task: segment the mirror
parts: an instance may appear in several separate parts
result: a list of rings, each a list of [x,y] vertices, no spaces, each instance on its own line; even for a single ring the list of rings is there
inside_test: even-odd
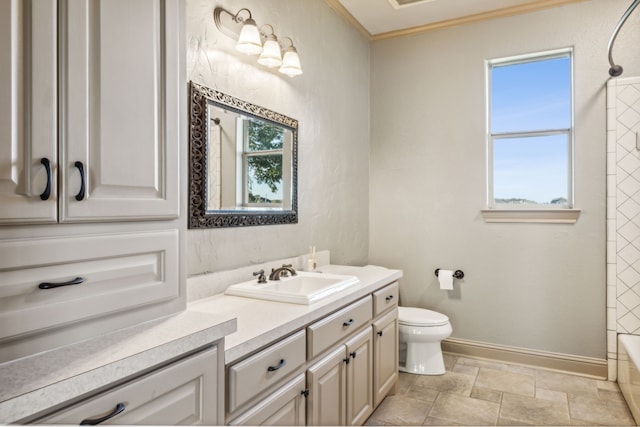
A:
[[[225,94],[213,89],[190,82],[190,115],[189,228],[214,228],[297,223],[297,149],[298,121],[284,115]]]

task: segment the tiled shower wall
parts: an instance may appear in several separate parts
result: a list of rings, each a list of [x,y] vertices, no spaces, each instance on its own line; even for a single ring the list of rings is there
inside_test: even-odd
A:
[[[609,366],[609,379],[616,380],[617,360],[617,333],[640,334],[640,151],[637,145],[637,134],[640,130],[640,77],[610,79],[607,85],[607,342]]]

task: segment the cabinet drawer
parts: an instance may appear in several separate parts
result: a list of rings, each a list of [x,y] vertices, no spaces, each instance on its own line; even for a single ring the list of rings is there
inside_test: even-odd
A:
[[[397,306],[399,299],[399,289],[398,282],[395,282],[373,293],[374,318],[389,309]]]
[[[308,338],[308,351],[310,359],[317,356],[330,346],[353,332],[371,320],[372,316],[372,300],[370,296],[357,301],[322,320],[311,325],[307,328]]]
[[[30,239],[0,242],[0,340],[37,331],[144,306],[177,297],[179,292],[178,261],[178,229],[142,233],[115,234],[43,239]],[[46,289],[38,288],[43,283],[63,283],[79,277],[83,283]]]
[[[103,417],[113,412],[119,404],[124,404],[125,408],[121,413],[105,421],[104,424],[147,425],[188,425],[195,424],[214,425],[218,423],[216,401],[217,403],[217,360],[218,354],[217,347],[210,349],[173,364],[90,399],[36,421],[43,424],[67,424],[76,425],[84,420]]]
[[[306,339],[304,329],[295,334],[275,344],[247,359],[228,368],[228,412],[232,412],[258,394],[293,372],[305,363],[306,359],[305,351]]]

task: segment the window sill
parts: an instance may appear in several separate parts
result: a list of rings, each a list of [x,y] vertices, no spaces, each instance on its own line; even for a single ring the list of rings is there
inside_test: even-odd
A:
[[[576,223],[581,213],[581,209],[483,209],[482,212],[485,222],[490,223],[548,223],[571,224]]]

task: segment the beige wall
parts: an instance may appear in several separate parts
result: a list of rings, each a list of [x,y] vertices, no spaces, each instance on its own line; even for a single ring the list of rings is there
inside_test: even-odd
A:
[[[275,259],[285,258],[307,252],[310,245],[316,245],[318,249],[329,249],[334,263],[361,265],[366,263],[368,254],[369,109],[369,44],[360,34],[339,17],[321,0],[246,0],[242,2],[227,0],[187,0],[187,78],[299,120],[298,224],[210,230],[188,230],[188,275],[218,271]],[[294,40],[300,56],[304,74],[292,79],[259,66],[254,57],[246,57],[234,52],[234,41],[219,32],[213,22],[212,11],[217,4],[234,13],[242,7],[249,8],[258,24],[272,24],[278,36],[290,36]]]
[[[403,269],[401,304],[432,308],[450,316],[453,326],[453,336],[458,338],[598,358],[606,358],[605,288],[606,132],[605,84],[608,78],[607,43],[615,24],[631,2],[627,0],[594,0],[550,10],[486,22],[415,36],[376,42],[372,47],[370,225],[370,263]],[[485,206],[485,59],[571,46],[575,48],[575,206],[583,211],[576,225],[506,224],[486,224],[479,211]],[[625,75],[640,75],[640,13],[634,13],[618,37],[614,58],[625,67]],[[466,276],[452,292],[438,290],[435,268],[462,269]]]

